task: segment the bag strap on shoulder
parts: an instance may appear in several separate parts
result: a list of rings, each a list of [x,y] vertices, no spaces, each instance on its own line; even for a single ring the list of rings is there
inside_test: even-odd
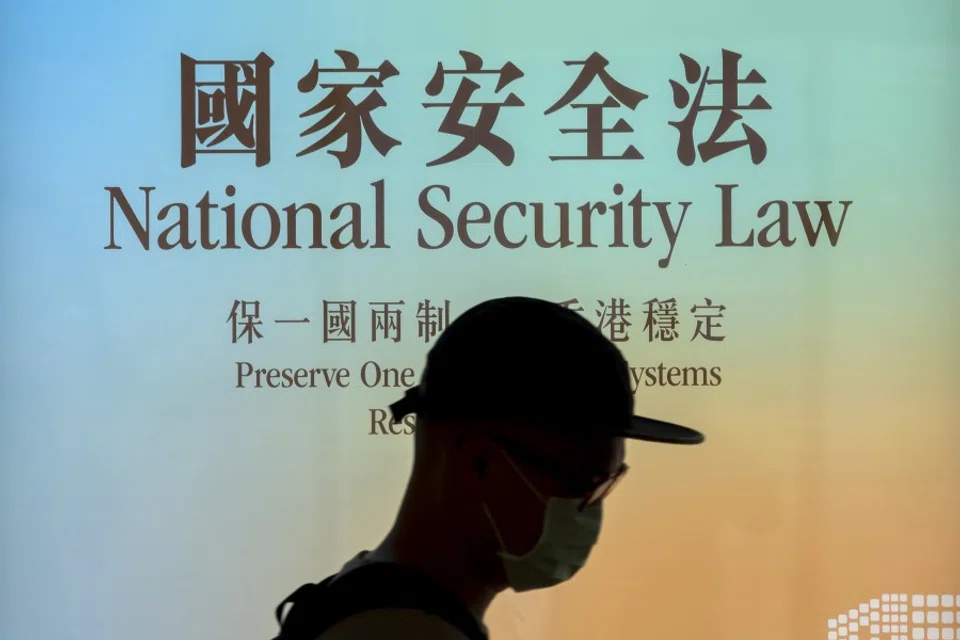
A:
[[[487,640],[487,635],[475,618],[460,600],[415,569],[392,563],[369,563],[339,576],[332,576],[320,583],[303,585],[284,600],[276,609],[276,616],[281,628],[280,635],[274,640],[316,640],[320,634],[344,619],[364,612],[381,609],[406,609],[419,610],[438,617],[460,630],[471,640]],[[284,610],[289,603],[293,605],[284,617]]]

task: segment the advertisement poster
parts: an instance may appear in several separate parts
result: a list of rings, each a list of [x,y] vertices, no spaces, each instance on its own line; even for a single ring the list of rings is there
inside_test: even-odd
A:
[[[498,595],[482,620],[494,640],[955,640],[960,637],[960,367],[956,64],[960,57],[958,6],[952,0],[780,3],[740,0],[725,3],[531,2],[135,2],[38,0],[4,7],[2,309],[0,636],[8,640],[269,640],[279,633],[273,608],[296,587],[336,574],[356,554],[379,545],[396,519],[412,467],[414,420],[392,423],[389,407],[419,382],[427,353],[451,322],[483,300],[518,295],[559,303],[593,323],[626,357],[636,412],[697,429],[706,439],[695,447],[628,441],[629,473],[603,503],[603,531],[583,570],[562,585]],[[537,380],[563,374],[545,365]]]

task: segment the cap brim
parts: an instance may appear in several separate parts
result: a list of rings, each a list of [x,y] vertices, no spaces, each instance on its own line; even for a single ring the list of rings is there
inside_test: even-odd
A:
[[[628,427],[617,435],[627,438],[670,444],[694,445],[702,443],[705,439],[703,434],[693,429],[675,424],[639,416],[633,416]]]

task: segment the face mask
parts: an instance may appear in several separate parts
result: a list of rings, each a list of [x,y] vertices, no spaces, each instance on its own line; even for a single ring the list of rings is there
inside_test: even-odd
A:
[[[580,511],[582,499],[567,499],[552,497],[545,500],[512,462],[511,464],[538,498],[545,503],[544,521],[540,538],[530,551],[520,556],[508,553],[504,541],[486,504],[482,506],[500,543],[501,550],[498,554],[502,560],[509,585],[515,591],[520,592],[551,587],[568,580],[584,566],[593,547],[598,540],[602,519],[602,508],[599,502]]]

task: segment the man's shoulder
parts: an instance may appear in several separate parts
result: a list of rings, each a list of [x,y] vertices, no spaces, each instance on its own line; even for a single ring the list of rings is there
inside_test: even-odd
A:
[[[382,597],[386,585],[392,585],[386,592],[395,593],[412,590],[416,592],[428,587],[422,593],[437,595],[432,583],[426,582],[424,576],[394,563],[376,560],[369,552],[363,551],[345,564],[339,573],[332,577],[329,585],[335,589],[342,581],[349,582],[348,593],[364,593],[375,601],[380,600],[381,606],[357,613],[341,620],[318,636],[317,640],[377,640],[381,638],[393,640],[469,640],[469,636],[456,626],[439,615],[411,606],[410,602],[401,605],[392,597]],[[448,608],[451,603],[440,597],[441,609]]]
[[[460,630],[436,616],[418,610],[398,609],[378,609],[351,616],[339,622],[320,635],[316,640],[378,640],[382,639],[397,640],[470,640]]]

